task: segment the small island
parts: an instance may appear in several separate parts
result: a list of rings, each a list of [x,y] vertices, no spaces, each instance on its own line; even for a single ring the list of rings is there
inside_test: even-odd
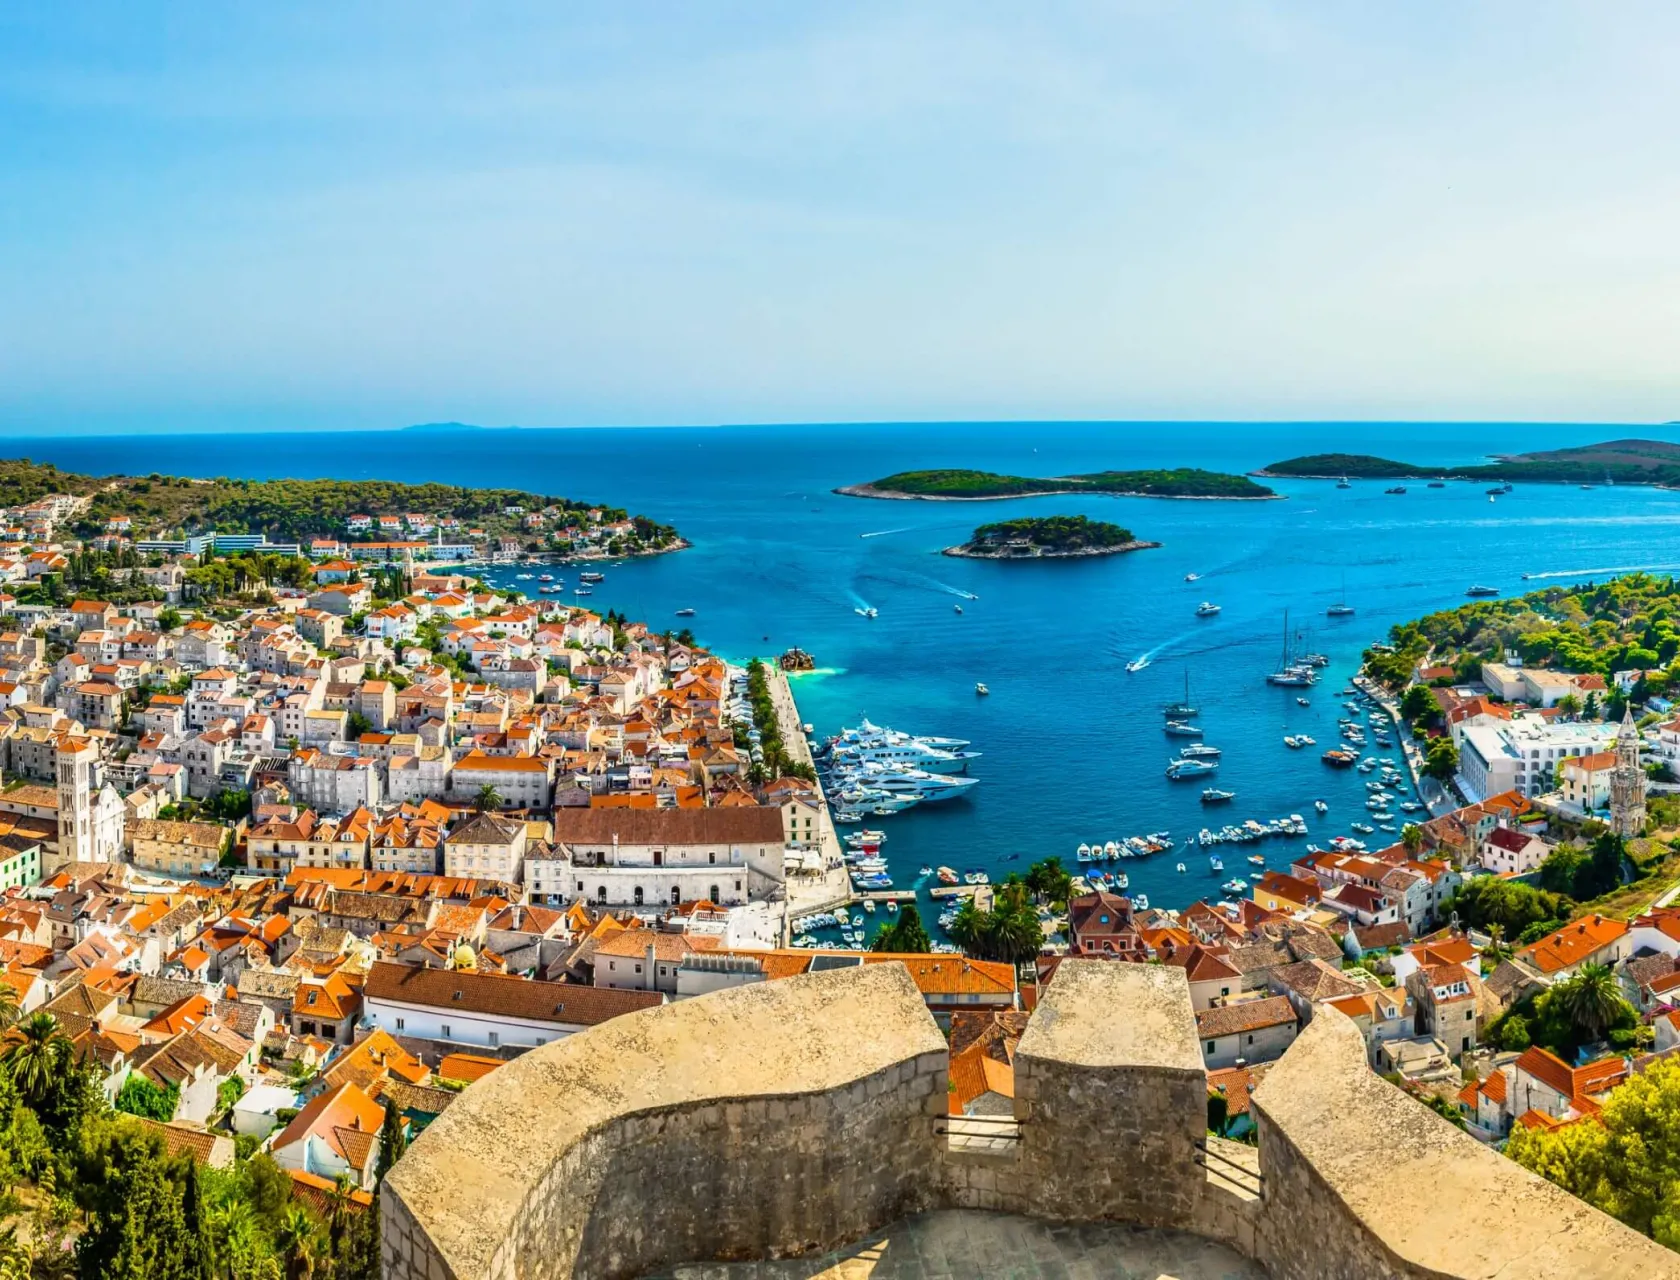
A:
[[[1680,487],[1680,444],[1642,439],[1624,439],[1568,448],[1497,456],[1492,463],[1447,467],[1418,465],[1364,454],[1328,453],[1309,455],[1272,463],[1253,474],[1262,477],[1283,477],[1307,479],[1389,479],[1434,478],[1499,482],[1566,483],[1594,486],[1601,484],[1635,484],[1669,488]]]
[[[1247,477],[1192,468],[1160,470],[1111,471],[1047,478],[1022,477],[968,469],[938,469],[901,472],[869,483],[839,487],[834,492],[848,496],[885,499],[962,500],[990,500],[1080,493],[1159,498],[1250,500],[1279,498],[1273,490]]]
[[[943,555],[998,560],[1020,560],[1086,557],[1121,553],[1161,546],[1158,542],[1136,540],[1131,531],[1117,525],[1078,515],[1015,519],[983,525],[976,528],[968,543],[944,549]]]

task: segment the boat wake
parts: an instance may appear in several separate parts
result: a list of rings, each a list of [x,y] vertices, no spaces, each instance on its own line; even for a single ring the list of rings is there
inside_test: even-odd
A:
[[[872,538],[891,535],[910,531],[910,527],[892,529],[879,531],[866,532],[859,534],[860,538]]]
[[[930,578],[929,581],[941,590],[967,600],[976,600],[980,597],[976,594]]]
[[[1641,572],[1675,571],[1680,569],[1680,564],[1651,564],[1630,566],[1588,568],[1530,573],[1523,575],[1526,580],[1538,580],[1552,578],[1569,578],[1593,575]]]

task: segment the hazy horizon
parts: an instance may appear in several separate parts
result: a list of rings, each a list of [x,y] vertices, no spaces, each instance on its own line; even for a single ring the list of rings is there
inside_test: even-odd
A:
[[[1666,423],[1679,416],[1680,247],[1671,231],[1680,207],[1680,90],[1667,67],[1680,11],[1660,4],[1420,4],[1392,10],[1321,3],[864,4],[817,11],[729,0],[701,11],[505,3],[465,10],[319,3],[241,11],[177,1],[146,10],[95,0],[85,6],[0,9],[0,436],[396,428],[437,419],[553,428],[977,421]]]

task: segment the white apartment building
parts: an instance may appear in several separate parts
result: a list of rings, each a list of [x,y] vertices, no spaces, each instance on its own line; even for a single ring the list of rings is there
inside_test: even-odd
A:
[[[1521,718],[1502,725],[1470,725],[1462,729],[1458,780],[1467,797],[1474,802],[1513,789],[1531,798],[1554,790],[1558,766],[1565,760],[1608,750],[1615,741],[1618,725],[1603,723],[1554,724],[1538,719]]]
[[[562,866],[531,868],[546,885],[565,875],[565,888],[559,896],[545,895],[550,902],[586,901],[631,909],[705,900],[727,908],[766,898],[784,885],[785,835],[781,810],[773,806],[690,809],[565,808],[555,811],[555,844]]]

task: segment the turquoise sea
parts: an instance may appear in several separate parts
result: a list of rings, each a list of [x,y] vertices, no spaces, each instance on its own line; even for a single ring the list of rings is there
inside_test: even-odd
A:
[[[83,471],[263,477],[328,476],[514,485],[615,504],[673,523],[694,542],[692,550],[611,568],[590,603],[675,628],[677,608],[694,607],[698,639],[735,659],[801,645],[823,669],[794,683],[803,715],[825,734],[865,716],[902,729],[970,738],[982,753],[969,796],[884,820],[887,856],[901,888],[923,863],[1002,872],[1089,843],[1168,828],[1180,840],[1209,822],[1303,813],[1314,834],[1260,846],[1278,866],[1362,816],[1363,777],[1322,766],[1318,754],[1336,741],[1337,698],[1364,646],[1399,621],[1460,603],[1472,582],[1520,592],[1523,572],[1568,582],[1635,568],[1680,569],[1680,494],[1633,487],[1522,486],[1491,504],[1479,482],[1384,496],[1382,483],[1271,482],[1287,501],[1217,502],[1088,497],[960,504],[846,499],[830,489],[913,467],[966,466],[1030,475],[1185,464],[1241,472],[1299,454],[1343,449],[1449,466],[1494,454],[1666,433],[1651,427],[1491,424],[982,423],[85,438],[14,440],[7,451]],[[939,556],[977,524],[1015,514],[1081,513],[1120,522],[1163,548],[1107,558],[1038,564],[988,564]],[[1178,696],[1187,673],[1208,739],[1225,750],[1217,785],[1238,791],[1234,804],[1204,812],[1199,783],[1168,783],[1162,772],[1172,752],[1158,707]],[[1306,709],[1263,681],[1283,645],[1284,611],[1333,662]],[[1174,907],[1218,890],[1204,860],[1163,856],[1127,864],[1133,891]],[[1344,580],[1353,618],[1326,619]],[[1305,731],[1319,747],[1291,752],[1280,739]],[[1203,598],[1223,606],[1212,620],[1193,615]],[[1145,654],[1151,665],[1130,675],[1125,664]],[[1316,796],[1331,803],[1328,819],[1312,813]],[[1247,870],[1241,850],[1226,871]]]

